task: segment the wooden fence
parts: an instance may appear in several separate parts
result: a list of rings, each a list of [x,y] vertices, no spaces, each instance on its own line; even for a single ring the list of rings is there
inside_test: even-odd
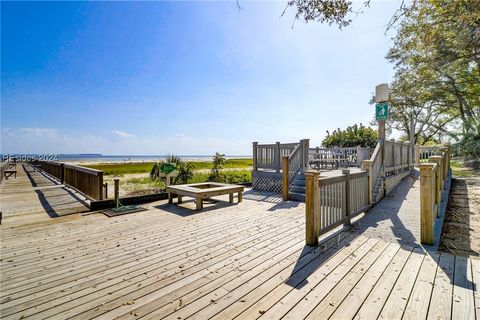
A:
[[[422,162],[429,162],[429,158],[430,156],[434,156],[435,154],[440,152],[440,148],[443,146],[422,146],[416,145],[415,148],[415,164],[418,166]]]
[[[391,140],[386,140],[384,143],[384,159],[383,163],[384,169],[384,173],[387,177],[389,175],[396,174],[405,169],[413,168],[414,163],[413,160],[414,158],[413,153],[414,151],[410,143],[406,142]]]
[[[321,178],[319,171],[308,171],[305,173],[306,179],[306,239],[307,245],[317,245],[319,236],[343,224],[350,224],[352,218],[363,212],[366,212],[370,206],[368,191],[368,172],[364,171],[352,173],[347,169],[342,171],[342,175],[338,176]]]
[[[64,167],[63,169],[64,164],[60,162],[48,161],[35,161],[34,164],[35,165],[40,169],[45,172],[53,176],[58,179],[59,179],[62,184],[64,183]]]
[[[309,164],[311,169],[323,169],[345,167],[360,167],[363,160],[369,159],[371,155],[372,149],[359,146],[355,147],[339,148],[322,148],[318,147],[309,149]]]
[[[76,189],[87,196],[95,200],[103,200],[104,194],[103,171],[87,168],[85,167],[58,162],[48,161],[35,161],[34,164],[38,166],[43,171],[60,180],[62,184],[70,186]]]
[[[255,171],[259,170],[272,171],[280,172],[281,168],[281,160],[282,156],[288,156],[294,151],[297,146],[302,145],[302,139],[299,143],[283,143],[277,142],[274,144],[258,144],[257,142],[253,142],[253,170]],[[308,144],[308,138],[307,140],[307,146]]]
[[[427,162],[419,164],[420,172],[420,203],[421,225],[420,231],[421,235],[421,243],[432,245],[434,242],[434,219],[439,217],[441,201],[442,201],[442,192],[446,187],[446,183],[448,176],[450,165],[450,147],[438,147],[438,155],[430,156]]]

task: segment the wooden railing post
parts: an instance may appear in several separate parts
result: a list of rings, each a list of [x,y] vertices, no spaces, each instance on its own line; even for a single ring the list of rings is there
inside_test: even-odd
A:
[[[395,139],[391,139],[392,145],[392,162],[394,170],[393,170],[396,175],[396,158],[395,149],[396,151],[395,144]]]
[[[98,182],[99,198],[97,199],[102,200],[104,199],[103,188],[104,187],[103,182],[103,172],[99,172],[98,175]]]
[[[302,142],[303,154],[303,170],[304,172],[308,170],[309,168],[309,163],[308,165],[309,158],[308,160],[309,154],[309,139],[302,139],[301,144]]]
[[[448,172],[449,166],[449,158],[448,160],[449,147],[440,147],[439,149],[442,153],[442,155],[444,159],[442,170],[443,172],[443,180],[446,181],[447,179]]]
[[[65,178],[65,170],[64,165],[62,162],[60,165],[61,168],[59,169],[61,170],[60,175],[61,184],[64,184]]]
[[[114,178],[114,193],[115,203],[115,207],[118,208],[120,204],[119,199],[119,178]]]
[[[282,159],[282,193],[283,199],[284,201],[288,200],[288,196],[289,178],[289,156],[283,156]]]
[[[430,158],[429,156],[429,161],[435,163],[437,168],[435,176],[435,202],[437,205],[437,209],[435,213],[436,217],[439,217],[440,212],[440,208],[442,193],[443,186],[442,179],[442,170],[437,170],[443,167],[443,161],[444,159],[440,156],[431,156]]]
[[[253,171],[257,171],[258,166],[257,165],[257,148],[258,142],[253,142]]]
[[[433,211],[434,205],[434,200],[433,198],[434,194],[433,190],[434,186],[433,185],[434,178],[433,172],[436,165],[429,163],[425,163],[419,165],[420,171],[420,204],[421,226],[420,232],[421,238],[421,243],[424,244],[432,245],[434,242],[433,225],[434,227],[434,215]]]
[[[350,225],[351,223],[350,216],[351,212],[350,203],[350,169],[343,169],[342,172],[342,174],[346,175],[345,186],[345,216],[348,217],[348,221],[346,224]]]
[[[420,147],[419,145],[415,145],[414,150],[415,162],[415,166],[417,166],[417,168],[420,164]]]
[[[356,147],[357,159],[357,166],[361,166],[363,158],[363,150],[361,146],[360,145]]]
[[[306,197],[305,201],[306,211],[306,244],[310,246],[317,246],[318,244],[319,229],[320,223],[319,218],[320,220],[319,183],[319,177],[320,173],[316,171],[305,171],[306,187]]]
[[[281,167],[280,150],[280,142],[276,142],[275,150],[274,155],[275,166],[276,172],[280,172]]]
[[[363,160],[361,169],[367,171],[368,173],[368,195],[369,203],[372,204],[373,202],[373,191],[374,185],[373,176],[372,172],[373,160]]]

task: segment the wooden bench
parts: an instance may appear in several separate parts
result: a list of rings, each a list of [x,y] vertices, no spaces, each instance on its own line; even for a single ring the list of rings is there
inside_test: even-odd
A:
[[[16,179],[17,170],[14,170],[8,169],[4,171],[4,174],[5,180],[8,180],[8,177],[12,176],[13,174]]]
[[[242,202],[242,195],[244,188],[244,186],[227,184],[212,182],[207,182],[205,183],[187,184],[183,185],[167,186],[166,190],[168,193],[168,200],[170,204],[173,203],[173,196],[176,195],[178,196],[178,204],[182,203],[182,196],[186,196],[194,198],[196,201],[196,210],[203,210],[203,200],[216,196],[221,195],[229,194],[229,202],[233,204],[234,193],[238,193],[238,203]]]

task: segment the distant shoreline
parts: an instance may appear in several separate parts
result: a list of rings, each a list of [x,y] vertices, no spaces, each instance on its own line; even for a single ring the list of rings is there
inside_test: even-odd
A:
[[[149,163],[165,159],[169,155],[116,155],[88,154],[48,154],[49,158],[55,157],[55,161],[66,162],[73,164],[85,165],[90,164],[108,164]],[[186,161],[207,162],[212,160],[213,155],[183,155],[178,157],[183,160]],[[225,159],[251,159],[252,155],[225,155]],[[13,154],[10,156],[26,156],[21,154]],[[29,154],[29,156],[43,156],[36,154]]]

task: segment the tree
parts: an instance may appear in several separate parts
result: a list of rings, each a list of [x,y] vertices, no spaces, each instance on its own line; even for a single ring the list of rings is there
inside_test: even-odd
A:
[[[460,141],[466,152],[480,150],[480,0],[458,0],[454,1],[438,0],[418,0],[408,9],[400,23],[393,45],[386,58],[395,64],[395,78],[391,86],[391,102],[394,115],[391,120],[392,125],[406,129],[404,116],[414,111],[416,121],[416,137],[425,140],[435,137],[440,139],[445,136],[454,141]]]
[[[212,158],[213,162],[212,168],[211,171],[209,178],[210,181],[218,182],[222,182],[223,181],[223,177],[222,170],[226,162],[225,155],[217,152]]]
[[[330,134],[327,130],[327,135],[322,142],[322,146],[327,148],[342,147],[354,147],[358,146],[367,147],[375,147],[377,143],[378,139],[378,135],[377,131],[369,127],[366,127],[361,124],[359,125],[355,124],[355,125],[347,127],[345,130],[337,129]]]
[[[194,165],[190,162],[186,162],[182,161],[180,157],[172,155],[168,155],[164,160],[155,162],[150,172],[149,176],[151,180],[158,180],[164,178],[164,174],[168,173],[172,170],[177,170],[177,175],[174,181],[175,184],[181,184],[188,183],[192,180],[194,173]],[[169,168],[170,165],[173,165],[173,167]]]
[[[296,7],[296,12],[295,19],[303,18],[305,22],[316,21],[330,25],[335,24],[340,28],[348,26],[351,22],[349,15],[353,11],[351,2],[346,0],[289,0],[286,7]]]

